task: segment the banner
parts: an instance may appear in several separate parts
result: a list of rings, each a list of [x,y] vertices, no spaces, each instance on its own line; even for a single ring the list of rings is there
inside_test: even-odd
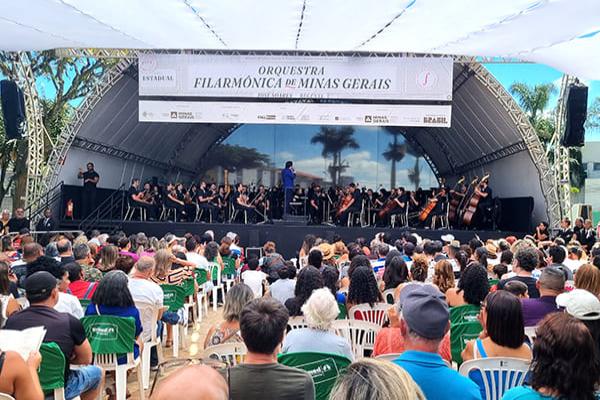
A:
[[[260,102],[237,102],[161,101],[139,100],[139,121],[144,122],[205,123],[235,123],[292,124],[341,125],[407,126],[426,127],[450,127],[451,115],[451,105],[361,104],[300,103]]]
[[[139,54],[139,96],[182,96],[187,97],[234,98],[345,99],[380,100],[407,100],[452,101],[453,59],[446,57],[361,57],[327,56],[263,55],[193,55],[171,54]]]

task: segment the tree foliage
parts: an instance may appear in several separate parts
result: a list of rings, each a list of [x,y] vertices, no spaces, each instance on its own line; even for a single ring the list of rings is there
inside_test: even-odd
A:
[[[225,144],[221,144],[215,147],[205,156],[204,165],[219,166],[230,171],[237,171],[243,169],[253,169],[267,166],[270,160],[268,155],[263,153],[258,152],[255,148],[251,148],[238,145]]]
[[[342,151],[348,149],[358,149],[359,145],[354,136],[354,128],[350,126],[335,127],[331,126],[322,126],[319,131],[311,139],[311,144],[320,144],[323,146],[322,153],[323,158],[333,157],[332,163],[328,167],[328,171],[331,177],[332,183],[335,187],[340,180],[342,174],[349,166],[342,158]]]

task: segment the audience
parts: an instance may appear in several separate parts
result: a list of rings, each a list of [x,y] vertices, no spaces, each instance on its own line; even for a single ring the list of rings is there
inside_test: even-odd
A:
[[[41,362],[41,356],[39,352],[31,352],[27,360],[23,360],[19,353],[12,351],[4,351],[0,350],[0,393],[8,394],[17,400],[23,399],[30,400],[43,400],[45,397],[40,385],[38,374],[38,369]],[[4,321],[0,319],[0,323]]]
[[[151,398],[154,400],[178,400],[182,398],[181,390],[185,387],[185,400],[229,400],[228,382],[214,369],[205,365],[191,365],[181,368],[164,378],[158,385]]]
[[[434,272],[432,283],[437,286],[442,293],[446,293],[450,288],[454,288],[455,284],[455,279],[452,265],[449,260],[443,259],[435,263]]]
[[[240,315],[243,307],[256,297],[251,288],[242,282],[233,286],[226,294],[223,310],[223,320],[217,324],[210,327],[206,336],[204,343],[204,348],[211,346],[229,342],[241,342],[242,340],[240,333]]]
[[[389,258],[389,263],[386,257],[386,263],[384,272],[383,277],[383,290],[396,289],[400,285],[408,281],[409,272],[406,263],[398,251],[393,252],[398,254],[393,257]],[[387,255],[389,256],[392,252]]]
[[[556,302],[556,297],[563,292],[565,284],[565,274],[560,270],[552,266],[548,266],[543,269],[539,279],[536,284],[540,294],[540,298],[529,298],[521,300],[524,322],[525,326],[536,326],[547,314],[559,311]]]
[[[587,290],[597,296],[600,296],[600,268],[597,267],[591,264],[583,264],[577,271],[574,278],[574,284],[576,288],[581,289]]]
[[[291,330],[287,335],[284,341],[282,349],[282,353],[310,352],[325,353],[331,353],[344,356],[351,360],[354,358],[350,344],[347,340],[337,335],[331,331],[332,322],[336,319],[339,313],[338,305],[333,294],[326,288],[322,288],[314,291],[307,301],[302,307],[302,312],[308,328],[295,329]]]
[[[280,351],[281,345],[285,335],[289,315],[285,307],[279,302],[273,299],[263,298],[253,300],[243,308],[240,319],[240,329],[243,340],[247,348],[247,354],[243,363],[226,370],[226,377],[229,384],[229,395],[231,400],[256,400],[269,399],[292,400],[311,400],[315,398],[315,391],[312,377],[306,372],[298,369],[285,366],[277,363],[277,355]]]
[[[285,302],[285,306],[289,312],[289,316],[301,316],[302,314],[301,308],[308,299],[314,290],[317,289],[322,288],[324,285],[322,276],[318,269],[310,265],[301,270],[298,275],[294,292],[295,296],[289,299]]]
[[[98,269],[104,274],[115,269],[115,265],[118,257],[118,249],[115,245],[109,244],[101,248],[99,252],[99,256]]]
[[[266,279],[268,275],[263,272],[259,269],[259,260],[257,257],[253,257],[247,260],[248,270],[241,273],[241,281],[245,284],[252,289],[255,298],[260,298],[263,294],[263,287],[265,283]]]
[[[584,323],[590,332],[600,352],[600,301],[598,297],[587,291],[582,289],[574,289],[573,291],[561,294],[558,296],[556,301],[558,306],[563,307],[565,311]]]
[[[9,267],[6,262],[0,261],[0,328],[2,327],[7,318],[21,309],[19,304],[11,292],[11,283],[9,273]]]
[[[272,283],[269,288],[269,292],[270,296],[278,300],[283,304],[289,299],[294,298],[294,292],[296,284],[296,267],[292,264],[286,263],[285,267],[278,270],[279,279]]]
[[[517,280],[513,280],[506,283],[503,290],[507,291],[507,292],[511,293],[521,299],[529,298],[528,293],[528,288],[526,284],[522,282]]]
[[[489,282],[486,270],[476,262],[473,262],[465,269],[458,283],[458,287],[448,289],[445,293],[449,307],[454,307],[468,304],[476,306],[480,306],[481,303],[485,298],[489,291]]]
[[[84,274],[81,265],[75,262],[70,262],[64,265],[64,269],[67,271],[69,280],[68,291],[78,299],[91,299],[94,293],[98,286],[98,282],[89,282],[84,280]]]
[[[348,294],[346,301],[346,307],[349,312],[353,306],[361,304],[368,304],[372,306],[376,303],[383,302],[383,297],[377,286],[374,274],[371,268],[362,266],[357,268],[352,272]]]
[[[82,243],[74,247],[73,252],[74,258],[77,263],[82,267],[83,274],[83,278],[85,281],[96,282],[102,280],[102,272],[98,269],[94,267],[95,264],[93,256],[92,257],[90,246],[87,244]]]
[[[498,284],[498,288],[502,289],[507,282],[517,280],[525,283],[528,287],[528,294],[530,298],[538,298],[540,295],[536,285],[536,279],[532,277],[532,273],[539,263],[539,258],[537,250],[535,248],[528,246],[520,247],[514,255],[514,265],[513,270],[516,275],[510,278],[501,280]]]

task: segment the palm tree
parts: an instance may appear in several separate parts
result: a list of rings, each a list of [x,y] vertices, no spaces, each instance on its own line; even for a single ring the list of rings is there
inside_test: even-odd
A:
[[[311,144],[321,143],[323,147],[321,155],[325,158],[333,157],[332,163],[328,167],[328,171],[331,177],[333,186],[337,186],[342,173],[350,166],[342,160],[342,151],[346,149],[358,149],[359,145],[354,138],[354,128],[347,126],[340,127],[322,126],[319,131],[311,139]]]
[[[402,134],[402,132],[391,127],[386,127],[385,132],[393,136],[393,142],[389,143],[387,150],[383,154],[384,158],[388,161],[392,162],[391,174],[390,179],[390,188],[396,188],[396,170],[397,162],[399,162],[405,157],[407,150],[406,143],[398,143],[398,136]]]
[[[420,165],[420,155],[415,155],[415,162],[414,167],[408,170],[408,177],[410,182],[414,184],[414,190],[416,190],[420,187],[420,183],[421,181],[420,176],[422,169]]]
[[[557,89],[553,83],[540,84],[533,86],[520,82],[514,82],[509,89],[510,93],[516,98],[524,112],[528,115],[530,123],[535,128],[539,138],[544,144],[548,144],[554,132],[554,119],[542,114],[547,107],[551,96],[557,92]]]

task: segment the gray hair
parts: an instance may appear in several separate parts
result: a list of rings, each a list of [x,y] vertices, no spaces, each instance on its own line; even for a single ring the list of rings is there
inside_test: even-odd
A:
[[[335,320],[339,314],[339,307],[335,298],[328,288],[321,288],[313,291],[309,298],[302,307],[301,309],[309,328],[321,330],[329,330],[333,320]]]
[[[244,306],[254,299],[254,294],[251,288],[245,284],[242,283],[238,283],[231,288],[227,293],[225,298],[223,312],[223,319],[229,322],[239,321],[242,310]]]
[[[565,274],[560,269],[553,267],[548,266],[548,267],[543,268],[539,279],[540,287],[546,289],[558,292],[562,292],[564,290],[565,280]]]
[[[86,258],[90,253],[90,247],[86,244],[84,243],[76,245],[73,249],[73,256],[75,260],[82,260]]]
[[[155,267],[156,263],[153,257],[147,256],[144,256],[140,257],[135,265],[136,270],[142,273],[147,273],[145,272],[152,271]]]

